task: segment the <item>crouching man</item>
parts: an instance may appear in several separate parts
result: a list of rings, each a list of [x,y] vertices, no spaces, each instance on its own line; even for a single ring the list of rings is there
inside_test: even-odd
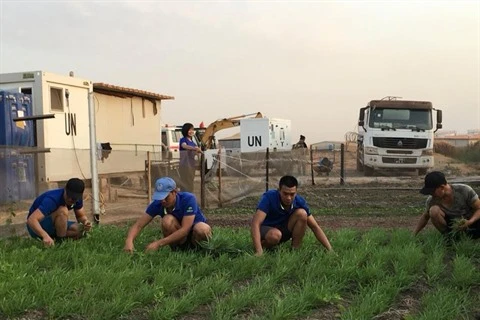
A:
[[[295,250],[301,246],[306,230],[307,226],[311,229],[319,242],[328,250],[332,249],[330,242],[317,222],[311,214],[305,199],[297,194],[298,181],[295,177],[286,175],[282,177],[279,182],[279,188],[275,190],[270,190],[264,193],[257,206],[257,209],[252,221],[251,228],[251,234],[256,255],[259,256],[263,254],[263,248],[271,248],[281,243],[292,239],[291,245]]]
[[[146,211],[135,223],[129,230],[125,243],[124,251],[133,252],[134,248],[134,240],[144,227],[150,223],[156,215],[162,217],[161,226],[164,237],[158,240],[153,241],[146,247],[146,251],[154,251],[160,248],[168,245],[173,250],[181,250],[193,248],[201,241],[210,239],[212,233],[211,228],[206,222],[207,221],[205,217],[198,206],[195,195],[188,192],[178,192],[175,181],[168,177],[164,177],[157,180],[155,186],[155,190],[152,203],[147,207]]]
[[[430,219],[435,228],[447,237],[451,236],[453,231],[457,232],[461,232],[474,239],[480,238],[480,200],[478,195],[470,186],[463,184],[448,184],[444,174],[438,171],[429,172],[425,177],[425,185],[419,192],[428,196],[426,203],[426,208],[419,220],[413,234],[417,235],[420,231],[424,229]]]
[[[55,241],[60,242],[66,238],[77,239],[81,238],[83,232],[88,232],[91,228],[91,223],[87,218],[83,206],[83,194],[85,187],[84,182],[77,178],[73,178],[67,181],[65,188],[54,189],[47,191],[36,198],[33,203],[29,211],[27,218],[27,230],[31,236],[42,240],[45,246],[53,246]],[[68,220],[69,211],[73,209],[77,222]]]

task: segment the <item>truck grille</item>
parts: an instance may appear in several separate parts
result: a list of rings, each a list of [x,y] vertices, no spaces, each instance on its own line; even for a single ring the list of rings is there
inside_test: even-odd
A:
[[[377,147],[383,148],[402,149],[419,149],[426,148],[428,139],[403,138],[402,138],[393,138],[373,137],[373,145]]]
[[[382,157],[382,161],[383,163],[392,164],[415,164],[417,163],[417,159],[415,158],[396,158]]]
[[[401,150],[398,149],[394,150],[386,150],[386,153],[389,154],[401,154],[408,155],[413,154],[413,151],[409,150]]]

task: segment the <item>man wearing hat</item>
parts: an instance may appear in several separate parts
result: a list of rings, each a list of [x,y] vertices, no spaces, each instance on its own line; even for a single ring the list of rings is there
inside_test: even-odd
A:
[[[455,229],[455,231],[463,231],[469,236],[473,238],[480,238],[480,200],[478,195],[470,186],[463,184],[448,184],[443,173],[438,171],[434,171],[426,174],[424,187],[419,192],[429,196],[426,202],[426,210],[422,215],[413,234],[418,234],[427,224],[429,219],[431,219],[433,226],[443,234],[448,234]]]
[[[169,245],[173,250],[186,249],[196,246],[200,241],[207,240],[211,237],[211,228],[206,222],[207,220],[198,206],[195,195],[188,192],[178,192],[175,181],[168,177],[164,177],[157,180],[155,184],[155,190],[152,203],[147,207],[146,211],[135,223],[129,230],[125,243],[124,251],[133,252],[134,248],[134,240],[144,227],[150,223],[157,216],[162,217],[161,226],[164,237],[158,240],[152,242],[146,247],[146,251],[155,251],[162,247]]]
[[[60,242],[67,238],[77,239],[81,238],[83,231],[88,232],[91,228],[91,224],[86,216],[83,206],[83,194],[85,187],[84,182],[77,178],[73,178],[67,181],[65,188],[54,189],[45,192],[35,199],[29,211],[27,218],[27,229],[30,235],[34,238],[41,239],[46,247],[54,245],[55,241]],[[68,220],[69,212],[73,208],[77,222]]]

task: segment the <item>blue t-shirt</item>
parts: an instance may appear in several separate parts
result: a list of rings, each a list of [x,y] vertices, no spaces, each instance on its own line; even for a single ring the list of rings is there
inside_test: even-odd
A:
[[[310,211],[305,199],[297,194],[294,199],[291,206],[288,208],[283,208],[280,199],[280,192],[277,190],[270,190],[265,192],[259,202],[257,208],[258,209],[266,213],[266,217],[262,224],[266,226],[277,226],[282,225],[287,222],[292,213],[296,210],[302,207],[307,212],[307,216],[311,215]]]
[[[61,206],[66,206],[64,198],[64,188],[54,189],[45,192],[36,198],[33,203],[29,210],[29,215],[28,213],[27,219],[37,208],[42,212],[44,216],[49,216],[54,212]],[[83,201],[84,200],[80,199],[67,209],[70,210],[74,209],[77,210],[83,208]]]
[[[185,137],[182,137],[179,142],[180,158],[180,165],[182,166],[186,166],[195,167],[196,163],[195,159],[196,151],[192,150],[187,150],[182,147],[182,144],[185,143],[189,146],[193,147],[197,147],[197,146],[194,141],[189,139]]]
[[[194,215],[194,225],[199,222],[205,222],[207,221],[201,210],[198,205],[195,197],[192,193],[186,192],[177,192],[175,206],[172,212],[167,212],[167,209],[163,207],[160,200],[155,200],[147,207],[146,211],[152,218],[158,215],[163,218],[167,213],[172,215],[181,223],[184,216],[189,216]]]

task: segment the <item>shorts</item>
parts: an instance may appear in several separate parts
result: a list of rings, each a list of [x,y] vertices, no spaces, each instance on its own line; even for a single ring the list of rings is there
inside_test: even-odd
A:
[[[187,236],[187,238],[185,242],[181,244],[171,244],[170,247],[172,251],[183,251],[192,250],[198,247],[197,246],[197,245],[193,243],[192,244],[193,234],[193,228],[192,228]]]
[[[288,221],[285,222],[285,223],[281,225],[269,226],[261,225],[260,227],[260,231],[261,239],[264,240],[267,233],[267,232],[273,228],[279,229],[282,235],[280,242],[281,243],[285,242],[291,239],[292,237],[292,233],[288,228]]]
[[[54,226],[52,217],[51,216],[47,216],[40,222],[40,226],[47,232],[50,237],[54,239],[57,238],[56,231]],[[33,229],[30,228],[27,223],[27,229],[31,237],[38,239],[42,238],[36,234]],[[67,221],[67,229],[76,222],[73,221]]]

